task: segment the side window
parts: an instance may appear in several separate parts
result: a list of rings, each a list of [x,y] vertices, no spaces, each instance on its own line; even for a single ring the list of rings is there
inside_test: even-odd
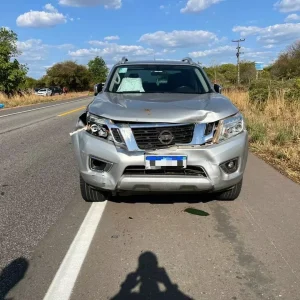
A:
[[[124,72],[120,72],[120,71],[119,67],[115,72],[110,83],[109,87],[109,91],[116,92],[120,85],[123,79],[127,72],[127,70]]]
[[[210,91],[208,90],[210,90],[208,85],[202,74],[199,69],[195,68],[195,72],[197,76],[201,83],[203,89],[206,93]]]

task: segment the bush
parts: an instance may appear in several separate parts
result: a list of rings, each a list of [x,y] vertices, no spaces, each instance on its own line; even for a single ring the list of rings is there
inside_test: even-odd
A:
[[[257,102],[264,102],[271,98],[275,99],[281,96],[283,96],[285,100],[300,100],[300,79],[295,79],[293,80],[280,81],[270,80],[258,80],[252,83],[249,88],[249,95],[250,101]]]
[[[287,91],[286,95],[286,99],[291,100],[300,100],[300,78],[297,78],[292,81],[291,88]]]
[[[267,135],[267,130],[264,124],[260,123],[256,123],[247,121],[247,129],[251,138],[251,142],[256,143],[264,143],[265,140]]]
[[[285,145],[285,144],[293,141],[294,140],[294,136],[292,131],[288,128],[281,128],[278,132],[273,141],[273,143],[281,146]]]
[[[265,102],[268,98],[269,94],[269,90],[266,88],[251,88],[253,89],[249,89],[249,97],[250,101],[261,102]]]

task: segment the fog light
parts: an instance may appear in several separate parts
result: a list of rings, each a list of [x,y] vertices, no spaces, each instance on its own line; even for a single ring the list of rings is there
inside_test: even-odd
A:
[[[93,157],[91,157],[90,160],[90,169],[97,172],[108,172],[111,168],[113,164],[109,162],[104,161]]]
[[[225,173],[230,174],[231,174],[237,171],[238,167],[238,158],[233,158],[235,159],[232,159],[221,164],[220,166]]]

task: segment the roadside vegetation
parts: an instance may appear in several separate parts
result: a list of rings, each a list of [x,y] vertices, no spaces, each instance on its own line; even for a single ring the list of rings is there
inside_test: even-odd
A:
[[[0,103],[4,104],[6,108],[10,108],[23,106],[35,104],[52,102],[62,100],[70,99],[87,96],[92,95],[90,92],[86,91],[82,92],[72,92],[68,93],[65,95],[58,95],[45,97],[43,96],[39,96],[32,94],[25,94],[21,96],[17,94],[13,96],[9,97],[3,93],[0,93]]]
[[[300,163],[299,159],[300,155],[300,42],[296,42],[280,55],[274,64],[263,70],[256,80],[255,64],[244,63],[244,71],[248,69],[246,74],[241,73],[241,86],[237,87],[230,71],[228,74],[228,65],[210,68],[207,70],[212,80],[219,77],[222,85],[224,86],[224,94],[229,97],[236,106],[241,110],[245,117],[250,136],[250,147],[253,152],[271,164],[281,172],[300,184]],[[219,67],[222,72],[220,74],[217,72]]]
[[[299,159],[300,155],[300,100],[287,101],[284,97],[284,95],[279,93],[277,97],[270,98],[263,103],[252,101],[249,96],[249,92],[235,91],[230,90],[224,93],[242,112],[246,118],[246,122],[250,137],[250,150],[271,164],[282,173],[286,175],[300,184],[300,163]]]

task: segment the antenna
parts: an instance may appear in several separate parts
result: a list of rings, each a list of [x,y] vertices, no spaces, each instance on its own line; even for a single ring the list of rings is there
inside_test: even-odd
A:
[[[241,39],[237,40],[231,40],[233,41],[231,42],[238,43],[236,57],[237,55],[237,62],[238,74],[238,78],[237,82],[239,86],[240,84],[240,54],[244,54],[241,52],[240,53],[241,46],[240,48],[240,43],[245,41],[245,39]]]

